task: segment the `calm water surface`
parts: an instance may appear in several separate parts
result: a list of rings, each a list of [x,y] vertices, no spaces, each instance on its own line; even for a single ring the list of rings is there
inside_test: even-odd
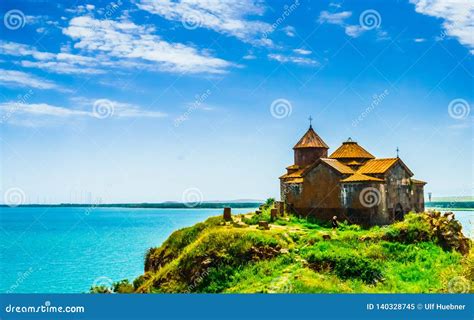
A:
[[[222,213],[222,209],[140,209],[118,208],[52,208],[0,208],[0,292],[25,293],[76,293],[87,292],[94,282],[104,283],[126,279],[132,280],[143,273],[143,263],[146,250],[151,247],[159,246],[174,230],[191,225]],[[463,225],[463,232],[473,238],[474,211],[455,211],[456,217]],[[233,209],[233,213],[245,213],[254,209]]]
[[[143,273],[145,251],[151,247],[158,246],[175,230],[191,225],[222,213],[222,209],[140,209],[118,208],[64,208],[52,207],[30,208],[18,207],[16,208],[0,208],[0,292],[25,293],[76,293],[87,292],[95,281],[107,283],[109,278],[114,281],[125,279],[131,280]],[[254,209],[233,209],[233,213],[245,213]]]

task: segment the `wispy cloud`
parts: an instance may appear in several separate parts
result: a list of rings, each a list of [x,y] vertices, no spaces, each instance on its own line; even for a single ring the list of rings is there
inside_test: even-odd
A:
[[[83,97],[72,97],[71,100],[75,106],[78,106],[85,110],[93,110],[95,105],[101,101],[106,101],[113,109],[113,115],[117,117],[139,117],[158,118],[165,117],[168,115],[160,111],[152,110],[147,110],[139,106],[134,104],[121,102],[107,99],[104,98],[94,99]],[[94,116],[93,111],[90,115]]]
[[[76,41],[74,48],[82,50],[90,54],[105,54],[116,59],[108,63],[121,65],[134,62],[145,63],[151,68],[155,67],[162,71],[196,73],[224,73],[225,69],[231,66],[230,62],[210,56],[208,52],[200,51],[193,47],[179,43],[171,43],[164,40],[154,34],[154,27],[140,26],[128,21],[98,20],[88,16],[72,18],[68,27],[62,32]]]
[[[352,16],[352,12],[348,11],[339,12],[335,13],[332,13],[328,11],[322,11],[319,16],[318,21],[321,23],[326,23],[338,25],[342,25],[344,24],[346,19]]]
[[[176,0],[178,1],[164,0],[157,1],[151,0],[142,0],[137,4],[139,8],[161,16],[169,20],[182,22],[185,27],[192,28],[203,27],[217,32],[235,37],[243,41],[259,45],[271,45],[271,41],[262,36],[272,30],[271,25],[265,22],[248,18],[251,17],[260,16],[264,13],[265,9],[261,1],[249,0],[231,1],[225,0]]]
[[[444,19],[443,27],[447,35],[455,38],[463,45],[470,49],[471,54],[474,54],[474,25],[473,21],[474,11],[474,1],[450,0],[410,0],[410,3],[414,4],[416,12],[434,17]]]
[[[296,33],[296,29],[292,26],[286,26],[282,28],[282,30],[287,36],[291,37],[295,37]]]
[[[88,16],[80,16],[72,19],[67,27],[63,28],[63,33],[75,41],[73,48],[65,47],[58,53],[40,51],[35,47],[14,42],[0,41],[0,55],[21,57],[17,64],[27,68],[38,68],[50,72],[64,74],[100,74],[108,72],[112,69],[140,69],[155,72],[160,71],[182,73],[225,73],[233,64],[225,60],[214,57],[207,51],[200,50],[190,45],[168,42],[155,35],[155,29],[150,26],[140,26],[128,21],[98,20]]]
[[[64,74],[96,74],[105,73],[105,71],[97,68],[100,63],[100,57],[95,58],[61,52],[59,53],[54,53],[39,51],[34,47],[27,45],[14,42],[10,42],[0,41],[0,55],[22,57],[23,59],[18,62],[22,67],[43,69],[49,72]]]
[[[344,27],[345,33],[349,36],[355,38],[359,37],[360,35],[366,31],[366,29],[365,29],[359,25],[348,25]]]
[[[13,70],[0,69],[0,85],[11,87],[22,87],[38,89],[43,90],[47,90],[51,89],[66,92],[70,91],[56,84],[56,83],[43,78],[41,78],[32,74],[19,71]]]
[[[86,13],[91,11],[95,9],[95,5],[89,4],[85,5],[80,5],[70,8],[65,9],[65,12],[72,13],[78,15]]]
[[[308,55],[312,53],[312,51],[300,48],[296,49],[293,50],[293,51],[298,54],[304,55]]]
[[[20,103],[15,101],[0,103],[0,110],[5,111],[9,111],[13,110],[17,114],[23,114],[42,115],[58,117],[79,116],[92,116],[92,112],[85,111],[81,110],[76,110],[63,107],[59,107],[51,105],[44,103],[31,104],[25,103]]]
[[[101,118],[101,111],[96,108],[101,108],[100,104],[106,102],[107,112],[107,117],[112,118],[130,118],[134,117],[149,118],[159,118],[168,116],[164,113],[159,111],[149,110],[145,110],[136,105],[104,99],[93,100],[84,98],[75,98],[76,108],[71,108],[62,106],[58,106],[45,103],[28,103],[16,101],[12,101],[0,103],[0,113],[2,113],[4,118],[8,118],[9,123],[31,126],[45,124],[41,117],[58,118],[69,118],[73,117],[94,118]],[[5,117],[6,113],[10,116]]]
[[[369,28],[365,27],[360,24],[351,24],[346,21],[354,14],[350,11],[345,11],[333,13],[328,11],[322,11],[318,18],[318,22],[322,24],[326,23],[336,25],[342,27],[347,35],[353,38],[357,38],[367,31],[373,29],[377,29],[377,39],[382,40],[388,39],[387,32],[383,31],[378,28]]]
[[[354,38],[358,37],[367,30],[362,27],[363,26],[357,25],[352,25],[347,23],[346,20],[352,16],[352,11],[346,11],[334,13],[327,11],[322,11],[319,16],[318,21],[320,24],[326,23],[340,26],[340,27],[344,28],[345,33],[349,36]]]
[[[313,59],[305,57],[288,55],[276,54],[269,54],[268,57],[270,60],[274,60],[279,62],[282,63],[293,63],[299,65],[313,66],[317,66],[321,64],[317,61]]]
[[[248,54],[242,57],[244,58],[242,59],[247,60],[255,60],[257,57],[253,54]]]

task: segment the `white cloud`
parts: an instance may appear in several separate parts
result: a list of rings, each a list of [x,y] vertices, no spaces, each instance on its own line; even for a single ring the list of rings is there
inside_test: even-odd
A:
[[[346,22],[346,20],[352,16],[352,11],[345,11],[341,12],[333,13],[326,11],[322,11],[318,19],[319,23],[325,23],[337,25],[344,28],[345,33],[349,36],[353,38],[357,38],[365,32],[370,29],[365,28],[359,24],[353,25]],[[388,39],[387,32],[377,29],[377,39],[382,40]]]
[[[54,58],[54,54],[45,52],[41,52],[27,45],[17,43],[13,42],[0,41],[0,55],[25,56],[30,56],[36,59],[41,60],[46,60]]]
[[[167,0],[142,0],[137,4],[139,8],[161,16],[169,20],[192,24],[193,26],[206,28],[221,33],[235,37],[245,42],[261,45],[272,45],[267,39],[262,39],[263,35],[272,31],[272,28],[270,24],[257,20],[250,20],[249,17],[254,16],[261,16],[265,10],[261,0],[242,0],[238,1],[218,0],[179,0],[175,1]]]
[[[358,37],[363,33],[367,30],[366,29],[359,25],[349,25],[345,26],[345,33],[349,36],[354,38]]]
[[[68,91],[55,83],[51,81],[35,76],[35,75],[19,71],[13,70],[0,69],[0,85],[16,87],[25,87],[38,89],[45,90],[52,89],[62,91]]]
[[[107,99],[93,99],[82,97],[75,97],[71,99],[75,106],[79,106],[84,110],[93,110],[95,104],[100,101],[104,101],[111,106],[114,110],[113,115],[119,117],[139,117],[158,118],[165,117],[168,115],[160,111],[146,110],[138,106],[133,104],[115,101]],[[92,116],[92,111],[90,115]]]
[[[415,38],[413,41],[417,43],[425,42],[427,40],[424,38]]]
[[[292,63],[300,65],[314,66],[318,66],[319,62],[310,58],[303,57],[299,56],[287,56],[279,54],[269,54],[268,57],[270,60],[274,60],[279,62],[282,63]]]
[[[160,70],[175,72],[204,73],[223,73],[231,64],[230,62],[210,56],[207,52],[200,51],[193,47],[179,43],[170,43],[163,40],[158,36],[153,34],[155,30],[151,27],[139,26],[129,21],[96,20],[88,16],[72,18],[68,27],[63,29],[63,33],[77,41],[73,47],[91,54],[103,54],[118,59],[115,63],[128,62],[151,63]]]
[[[331,13],[327,11],[322,11],[319,16],[318,21],[321,23],[326,23],[339,25],[343,25],[346,19],[352,16],[352,12],[348,11],[346,11],[335,13]]]
[[[11,101],[11,102],[0,103],[0,110],[5,111],[9,111],[15,114],[23,114],[42,115],[58,117],[79,116],[87,116],[92,114],[87,111],[77,110],[60,107],[55,106],[44,103],[31,104],[19,102]]]
[[[291,37],[295,37],[296,33],[296,29],[294,27],[290,26],[286,26],[282,28],[283,31],[287,36]]]
[[[455,38],[463,45],[470,49],[471,54],[473,54],[474,44],[474,2],[471,0],[410,0],[410,3],[414,4],[416,12],[427,15],[443,19],[443,27],[447,35]]]
[[[30,68],[30,67],[43,69],[50,72],[65,74],[81,73],[84,74],[96,74],[106,72],[93,67],[98,65],[98,59],[65,53],[52,53],[39,51],[35,48],[27,45],[13,42],[8,42],[0,41],[0,55],[6,55],[20,57],[24,59],[17,62],[24,67]]]
[[[341,8],[342,6],[342,4],[336,3],[330,3],[329,6],[332,7]]]
[[[304,55],[308,55],[312,53],[312,51],[300,48],[298,49],[294,49],[293,51],[298,54]]]
[[[248,60],[255,60],[257,57],[255,55],[251,54],[246,54],[248,55],[243,56],[243,59]]]
[[[63,29],[63,33],[76,41],[72,50],[68,47],[62,47],[60,53],[42,52],[31,46],[13,42],[0,41],[0,55],[23,57],[16,62],[23,67],[32,68],[39,68],[51,72],[65,74],[99,74],[109,72],[112,68],[140,69],[151,71],[184,72],[191,73],[225,73],[229,67],[234,66],[231,62],[211,56],[208,51],[199,50],[189,45],[166,42],[154,33],[154,27],[140,26],[128,21],[97,20],[89,16],[75,17],[70,21],[69,26]]]
[[[343,27],[346,34],[351,37],[355,38],[358,37],[367,30],[359,25],[351,25],[346,23],[346,19],[352,16],[352,12],[346,11],[336,13],[332,13],[327,11],[322,11],[318,19],[319,23],[325,23],[337,25]]]
[[[99,101],[80,98],[75,101],[83,101],[82,108],[69,108],[61,106],[56,106],[45,103],[27,103],[20,101],[13,101],[0,103],[0,114],[3,114],[2,118],[14,124],[18,124],[31,126],[34,124],[44,124],[43,121],[36,121],[44,118],[38,119],[38,117],[61,118],[79,117],[90,118],[97,118],[97,109],[94,113],[94,102]],[[164,113],[159,111],[145,110],[137,106],[132,104],[102,99],[108,103],[107,107],[110,107],[113,112],[110,112],[110,118],[128,118],[132,117],[149,118],[159,118],[168,116]]]
[[[86,4],[88,5],[79,5],[73,8],[71,8],[65,9],[66,12],[75,14],[77,15],[86,13],[95,9],[95,6],[90,4]]]
[[[391,39],[387,32],[383,30],[377,28],[377,33],[376,31],[377,39],[380,40],[387,40]]]
[[[41,23],[47,20],[48,18],[49,17],[44,15],[34,16],[28,15],[26,16],[25,17],[25,22],[30,25],[35,24]]]

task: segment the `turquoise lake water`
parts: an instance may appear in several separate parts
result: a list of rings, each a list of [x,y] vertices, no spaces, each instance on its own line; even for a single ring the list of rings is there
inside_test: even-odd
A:
[[[0,208],[0,292],[23,293],[76,293],[87,292],[94,283],[105,284],[123,279],[132,280],[143,272],[144,255],[148,248],[160,245],[174,230],[191,225],[222,213],[222,209],[141,209],[119,208],[57,208],[52,207],[32,208],[17,207],[19,208]],[[474,211],[455,211],[456,217],[463,225],[463,232],[473,238]],[[245,213],[254,209],[233,209],[233,213]]]
[[[0,208],[0,292],[23,293],[78,293],[87,292],[94,282],[107,284],[111,281],[126,279],[132,280],[143,273],[145,252],[148,248],[160,245],[173,231],[199,222],[222,213],[222,209],[140,209],[118,208],[72,208],[42,207],[32,208],[19,207],[15,208]],[[233,213],[245,213],[254,209],[232,209]]]

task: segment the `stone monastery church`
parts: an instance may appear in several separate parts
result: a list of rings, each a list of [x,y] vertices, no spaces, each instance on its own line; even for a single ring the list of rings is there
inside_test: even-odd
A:
[[[363,225],[383,225],[402,219],[405,214],[410,211],[420,212],[424,210],[424,188],[425,182],[411,178],[414,174],[399,157],[393,158],[377,158],[370,153],[350,138],[328,156],[328,146],[313,129],[312,125],[293,148],[294,152],[294,164],[287,167],[287,171],[280,179],[281,199],[285,204],[287,210],[296,214],[304,216],[312,216],[321,220],[328,220],[335,216],[341,221],[346,221]]]

